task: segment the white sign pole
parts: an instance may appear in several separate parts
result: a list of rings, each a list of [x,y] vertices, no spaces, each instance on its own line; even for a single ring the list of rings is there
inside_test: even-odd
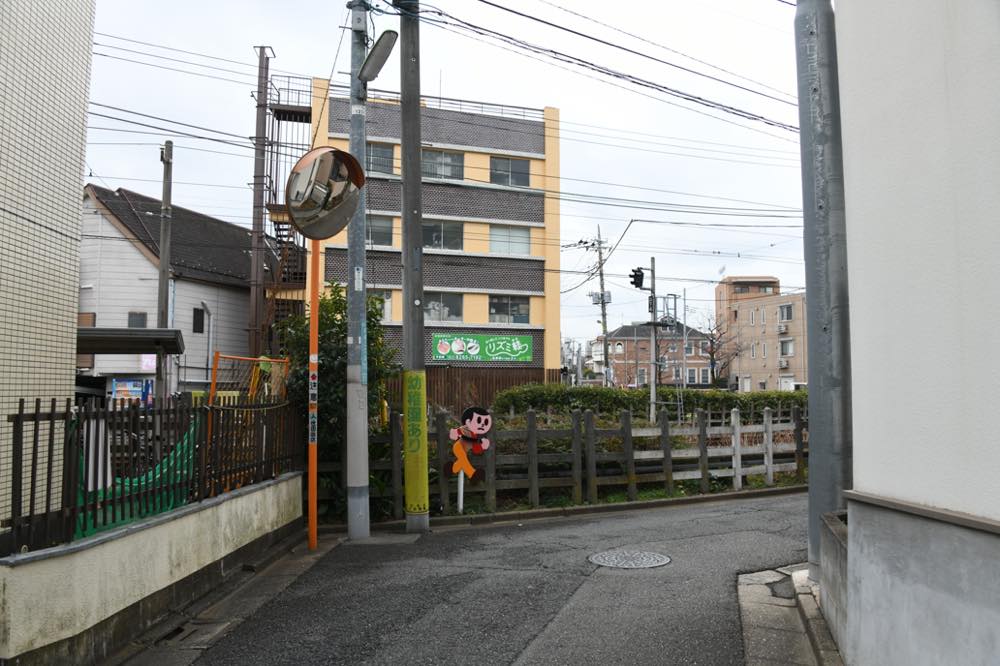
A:
[[[458,484],[457,507],[459,515],[463,514],[464,506],[464,482],[465,476],[464,471],[459,471]]]

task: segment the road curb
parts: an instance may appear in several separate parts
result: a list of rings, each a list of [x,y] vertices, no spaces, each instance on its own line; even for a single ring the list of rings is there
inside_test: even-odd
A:
[[[778,495],[797,494],[808,490],[807,484],[775,488],[769,488],[651,500],[542,509],[534,509],[463,516],[439,516],[430,518],[430,527],[472,526],[547,518],[575,516],[703,503],[718,501],[737,500]],[[371,526],[380,530],[405,529],[405,521],[395,520],[375,524]],[[346,532],[347,524],[328,524],[319,526],[320,532]]]

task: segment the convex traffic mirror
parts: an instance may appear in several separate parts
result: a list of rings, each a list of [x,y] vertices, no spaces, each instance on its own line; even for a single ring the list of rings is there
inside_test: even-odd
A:
[[[300,158],[291,171],[286,188],[286,205],[292,223],[301,234],[309,239],[320,240],[330,238],[346,227],[357,207],[361,188],[366,180],[363,169],[352,154],[330,147],[314,148]]]

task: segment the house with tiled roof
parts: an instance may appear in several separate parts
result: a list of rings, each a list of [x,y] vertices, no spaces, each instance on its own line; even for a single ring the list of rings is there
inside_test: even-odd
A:
[[[185,353],[172,357],[166,374],[170,391],[204,390],[210,379],[213,352],[245,356],[249,345],[250,230],[183,207],[172,206],[169,327],[179,329],[185,340]],[[79,326],[155,328],[157,313],[161,200],[121,188],[113,191],[90,183],[85,186],[80,254]],[[107,395],[135,398],[143,389],[150,391],[155,378],[155,355],[131,354],[106,354],[77,357],[77,374],[104,379]]]
[[[711,372],[710,337],[701,331],[668,317],[660,318],[656,334],[656,364],[658,368],[657,385],[666,385],[701,388],[709,387],[712,382]],[[635,322],[619,327],[608,333],[608,351],[611,383],[616,386],[629,387],[639,387],[647,385],[652,362],[650,337],[651,327],[648,322]],[[591,343],[591,350],[603,354],[603,335]],[[603,363],[594,370],[603,373]]]

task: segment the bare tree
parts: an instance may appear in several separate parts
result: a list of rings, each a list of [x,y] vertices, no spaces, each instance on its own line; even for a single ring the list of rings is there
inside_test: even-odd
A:
[[[728,330],[722,321],[717,321],[712,317],[706,317],[702,324],[701,330],[707,342],[707,353],[709,357],[712,383],[718,378],[728,376],[729,367],[732,361],[741,352],[739,342],[735,336],[735,331]]]

